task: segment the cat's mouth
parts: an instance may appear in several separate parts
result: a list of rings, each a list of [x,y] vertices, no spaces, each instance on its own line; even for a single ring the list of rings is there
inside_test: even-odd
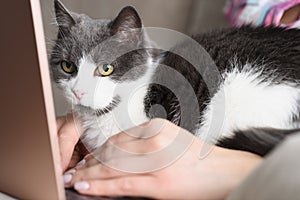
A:
[[[115,96],[113,99],[106,107],[98,109],[93,109],[93,108],[82,105],[78,105],[78,112],[83,113],[87,113],[98,116],[98,117],[108,113],[112,111],[112,110],[118,106],[121,101],[121,97],[119,96]]]

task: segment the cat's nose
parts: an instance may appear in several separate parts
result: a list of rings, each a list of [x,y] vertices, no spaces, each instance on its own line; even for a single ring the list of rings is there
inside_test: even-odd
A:
[[[78,100],[79,100],[83,97],[85,93],[78,90],[72,90],[72,91]]]

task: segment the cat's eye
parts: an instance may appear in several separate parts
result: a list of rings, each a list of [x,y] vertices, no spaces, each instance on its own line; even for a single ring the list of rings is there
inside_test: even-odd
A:
[[[100,64],[97,69],[98,74],[101,76],[108,76],[112,74],[114,70],[114,67],[112,65],[108,64]]]
[[[72,73],[76,72],[77,69],[76,68],[72,63],[66,61],[62,61],[60,64],[63,71],[69,74],[74,74]]]

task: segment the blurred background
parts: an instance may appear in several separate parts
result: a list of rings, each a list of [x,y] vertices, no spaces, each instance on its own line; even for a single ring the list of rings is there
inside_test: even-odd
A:
[[[79,13],[84,13],[93,18],[113,19],[124,6],[129,5],[133,5],[138,11],[143,21],[145,27],[162,27],[178,31],[190,35],[209,31],[213,29],[220,28],[228,26],[228,22],[224,16],[223,11],[226,0],[84,0],[61,0],[69,10]],[[52,0],[41,0],[43,18],[47,44],[47,49],[49,53],[51,50],[51,40],[54,40],[56,36],[57,28],[54,23],[54,19],[55,17]],[[63,115],[71,108],[64,99],[60,91],[53,85],[54,100],[56,113],[58,115]]]

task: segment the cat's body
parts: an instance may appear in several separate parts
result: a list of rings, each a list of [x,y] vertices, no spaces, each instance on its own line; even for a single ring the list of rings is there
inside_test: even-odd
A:
[[[171,53],[167,54],[162,61],[163,65],[171,66],[182,73],[191,84],[198,98],[199,106],[199,112],[201,113],[200,128],[195,130],[190,127],[185,127],[203,139],[207,139],[213,142],[217,140],[219,145],[231,148],[244,149],[260,154],[259,143],[262,145],[262,151],[264,144],[279,139],[284,139],[283,135],[293,133],[300,127],[300,90],[299,86],[300,74],[300,31],[295,29],[291,30],[275,27],[257,27],[246,26],[239,28],[224,29],[205,34],[195,36],[194,38],[210,55],[216,64],[221,75],[221,81],[216,85],[217,91],[214,95],[209,96],[208,89],[199,73],[197,73],[194,67],[183,59]],[[218,113],[218,108],[222,112],[225,105],[224,115],[221,133],[218,138],[210,137],[209,129],[211,121],[213,115],[212,111]],[[149,94],[153,99],[153,93],[159,93],[158,98],[152,100],[152,104],[160,104],[167,108],[169,103],[172,102],[172,94],[159,86],[153,87]],[[169,76],[160,69],[156,76],[167,77]],[[171,115],[167,119],[176,123],[175,117]],[[175,48],[183,49],[185,44],[176,46]],[[180,107],[177,107],[178,111],[173,114],[179,113]],[[184,95],[184,90],[178,95]],[[269,137],[272,132],[274,138]],[[243,147],[243,142],[245,146],[254,146],[252,147]],[[173,108],[169,108],[169,114]],[[245,138],[240,138],[239,139],[238,135]],[[192,112],[192,106],[189,111]]]
[[[143,49],[148,42],[144,31],[131,32],[132,29],[138,29],[142,26],[140,18],[134,9],[130,7],[124,8],[115,20],[93,20],[83,15],[71,14],[56,0],[57,19],[60,29],[57,41],[52,54],[51,63],[54,80],[64,89],[66,96],[73,102],[74,110],[82,119],[85,132],[82,138],[91,149],[98,147],[110,136],[128,128],[164,114],[150,109],[154,105],[160,105],[164,107],[167,119],[204,139],[225,147],[250,151],[258,154],[264,155],[283,139],[285,135],[295,132],[300,126],[300,91],[298,83],[300,79],[300,30],[285,30],[281,28],[253,28],[247,26],[240,28],[222,30],[193,37],[197,42],[207,51],[215,63],[221,75],[214,84],[212,95],[202,77],[191,64],[179,56],[172,53],[178,49],[183,50],[188,46],[183,42],[170,51],[162,51],[158,53],[151,49]],[[197,106],[185,106],[184,114],[191,113],[191,119],[182,120],[183,115],[182,105],[189,105],[190,95],[187,91],[187,85],[179,83],[166,69],[164,65],[169,67],[183,75],[193,89],[197,102]],[[214,116],[213,112],[223,113],[219,133],[211,135],[210,128]],[[103,67],[103,63],[112,64],[114,72],[106,76],[98,74],[99,66]],[[151,83],[158,83],[163,80],[169,80],[170,85],[176,87],[176,92],[167,89],[163,86]],[[111,54],[128,49],[135,50],[112,60]],[[76,66],[74,71],[67,73],[62,70],[61,64],[66,61],[69,68]],[[113,35],[118,35],[106,46],[101,44]],[[174,94],[185,97],[182,103]],[[205,68],[207,63],[200,59],[199,63]]]

